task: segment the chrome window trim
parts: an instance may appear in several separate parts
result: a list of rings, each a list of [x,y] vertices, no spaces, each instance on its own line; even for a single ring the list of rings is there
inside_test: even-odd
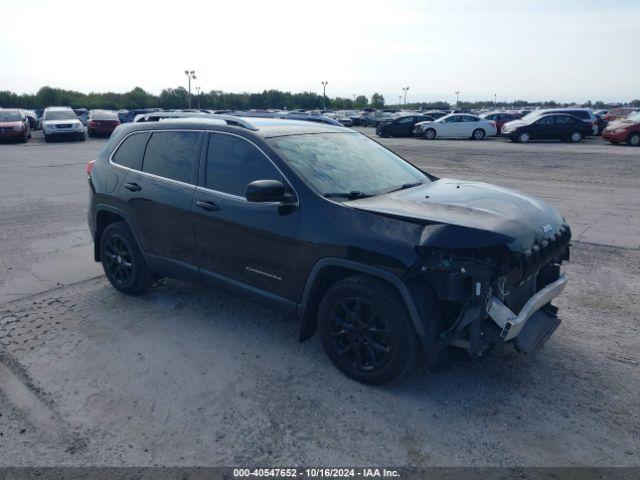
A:
[[[299,204],[299,196],[292,184],[283,172],[261,148],[252,141],[240,135],[231,132],[227,132],[205,129],[145,129],[128,133],[117,144],[109,156],[108,160],[110,165],[124,170],[133,172],[155,179],[164,181],[186,187],[195,187],[195,191],[202,191],[213,194],[233,200],[249,203],[245,197],[240,196],[212,189],[202,186],[187,183],[124,166],[114,162],[113,157],[124,141],[132,135],[159,132],[194,132],[214,134],[223,134],[237,137],[250,143],[269,161],[280,174],[295,195],[297,199],[289,204],[295,205]],[[283,202],[250,202],[254,204],[269,205],[279,205]],[[207,162],[206,156],[204,161]]]

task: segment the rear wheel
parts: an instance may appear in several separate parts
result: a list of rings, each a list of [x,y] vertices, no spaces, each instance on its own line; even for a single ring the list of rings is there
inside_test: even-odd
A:
[[[424,138],[427,140],[432,140],[436,138],[436,132],[435,130],[430,128],[431,129],[427,129],[424,133]]]
[[[640,144],[640,133],[636,133],[632,134],[627,138],[626,143],[631,146],[639,146]]]
[[[44,138],[45,142],[50,142],[50,136],[46,135],[47,134],[44,134]]]
[[[27,143],[28,139],[29,139],[30,135],[25,131],[21,137],[20,140],[21,143]]]
[[[472,138],[475,140],[481,140],[485,138],[486,134],[486,132],[482,129],[479,128],[479,129],[474,130],[472,134]]]
[[[518,134],[517,138],[519,143],[529,143],[531,139],[530,136],[531,135],[527,132],[522,132]]]
[[[143,256],[134,238],[127,225],[123,222],[116,222],[107,226],[102,233],[100,247],[100,256],[106,276],[112,285],[118,290],[124,293],[131,294],[139,293],[150,286],[153,282],[154,278],[147,266]]]
[[[404,304],[393,289],[382,282],[366,276],[353,276],[339,282],[327,291],[320,305],[318,313],[319,330],[324,349],[334,365],[347,376],[362,383],[373,384],[382,384],[393,380],[410,371],[415,364],[420,350],[417,336],[412,326]]]

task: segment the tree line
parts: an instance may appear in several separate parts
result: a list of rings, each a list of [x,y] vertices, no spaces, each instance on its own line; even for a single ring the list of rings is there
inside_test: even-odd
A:
[[[328,97],[323,101],[323,96],[313,92],[304,92],[294,93],[277,90],[265,90],[260,93],[231,93],[218,90],[191,95],[191,107],[218,110],[281,109],[302,109],[309,110],[326,108],[340,110],[371,108],[400,107],[411,109],[438,109],[447,110],[453,107],[450,103],[443,101],[410,103],[403,105],[395,104],[387,105],[383,96],[376,92],[369,97],[361,95],[354,98]],[[125,93],[97,92],[85,93],[46,86],[41,88],[34,94],[19,94],[9,91],[0,91],[0,107],[9,108],[13,107],[36,109],[54,105],[93,109],[109,109],[113,110],[151,108],[176,109],[186,108],[189,103],[189,93],[183,86],[163,89],[159,95],[152,94],[139,87]],[[517,100],[513,102],[500,102],[496,104],[492,101],[460,102],[457,107],[469,109],[492,107],[524,108],[532,104],[525,100]],[[592,102],[588,101],[583,106],[597,108],[606,108],[606,104],[601,101]],[[534,103],[551,107],[568,105],[549,100]],[[628,105],[640,107],[640,99],[630,101]]]

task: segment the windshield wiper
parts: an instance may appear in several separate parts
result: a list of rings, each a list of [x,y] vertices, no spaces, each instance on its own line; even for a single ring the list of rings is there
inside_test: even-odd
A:
[[[364,193],[359,191],[352,191],[350,192],[345,192],[327,193],[323,195],[326,198],[332,198],[337,197],[351,199],[356,199],[372,197],[374,195]]]
[[[423,182],[415,182],[411,183],[406,183],[402,185],[387,192],[388,193],[407,189],[412,188],[419,186],[423,184]]]

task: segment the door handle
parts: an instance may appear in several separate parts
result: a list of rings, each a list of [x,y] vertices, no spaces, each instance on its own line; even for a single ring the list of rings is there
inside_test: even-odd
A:
[[[213,202],[205,201],[198,201],[197,200],[196,205],[201,208],[208,211],[219,211],[220,207],[214,203]]]
[[[136,192],[142,190],[142,187],[136,183],[127,183],[123,186],[127,189],[133,192]]]

